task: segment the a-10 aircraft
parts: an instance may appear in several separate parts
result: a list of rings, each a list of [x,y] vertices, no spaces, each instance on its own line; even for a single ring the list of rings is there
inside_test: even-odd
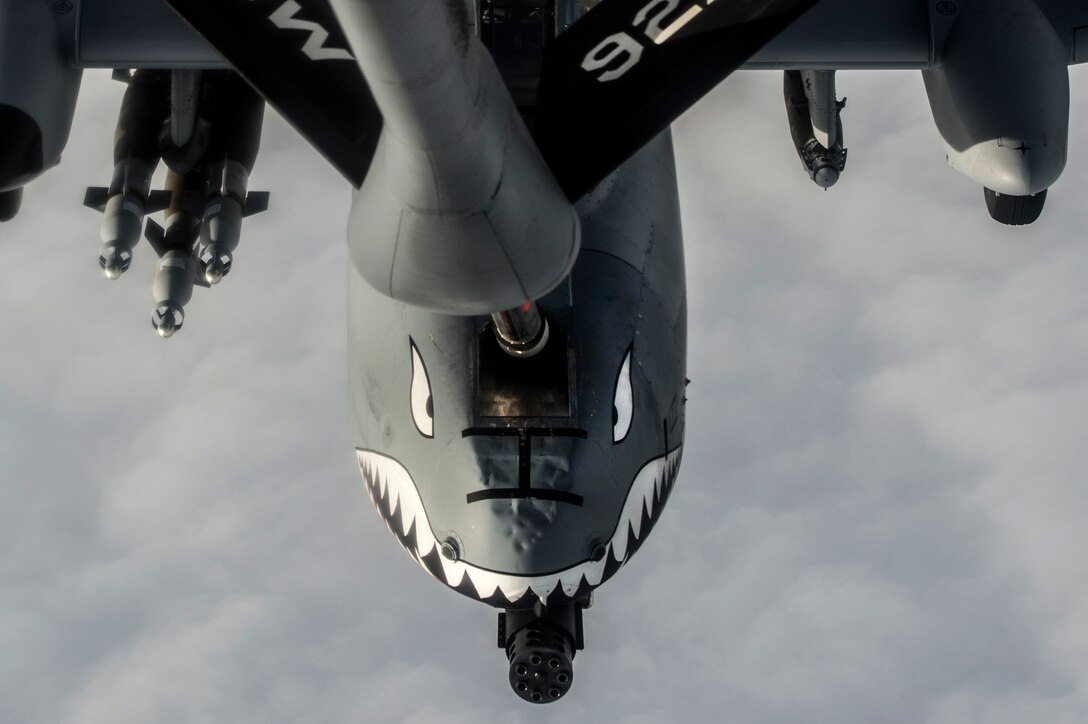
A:
[[[676,482],[684,438],[686,318],[684,264],[669,123],[730,73],[740,67],[783,71],[785,104],[793,141],[805,171],[823,189],[835,185],[847,162],[835,70],[867,68],[920,69],[950,165],[982,185],[989,215],[1003,224],[1031,224],[1064,167],[1068,137],[1069,64],[1088,61],[1088,5],[1078,0],[284,0],[0,0],[0,220],[15,216],[26,184],[57,163],[68,137],[82,68],[110,68],[128,85],[118,122],[111,184],[88,189],[84,203],[104,213],[99,263],[107,278],[122,276],[142,235],[157,252],[152,325],[165,337],[180,329],[194,285],[213,286],[230,271],[244,216],[265,209],[268,195],[247,190],[259,143],[264,99],[274,105],[356,188],[348,225],[351,395],[356,453],[364,486],[390,530],[412,558],[443,584],[500,609],[498,643],[508,655],[510,684],[528,702],[554,702],[569,690],[589,596],[644,544]],[[159,162],[167,168],[166,190],[150,189]],[[144,217],[165,209],[163,225]]]

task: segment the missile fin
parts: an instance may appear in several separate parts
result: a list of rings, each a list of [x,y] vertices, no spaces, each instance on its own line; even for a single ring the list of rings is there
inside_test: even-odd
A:
[[[109,189],[106,187],[87,187],[83,204],[87,207],[95,210],[104,214],[106,203],[109,197]]]
[[[269,203],[270,193],[265,191],[259,191],[257,192],[249,192],[246,197],[245,203],[243,209],[243,217],[247,217],[267,210]]]
[[[165,190],[150,191],[145,207],[145,213],[152,213],[164,210],[169,207],[172,199],[173,192]]]
[[[161,225],[151,219],[146,219],[145,237],[154,249],[157,255],[161,257],[169,250],[166,244],[165,235],[165,231]]]

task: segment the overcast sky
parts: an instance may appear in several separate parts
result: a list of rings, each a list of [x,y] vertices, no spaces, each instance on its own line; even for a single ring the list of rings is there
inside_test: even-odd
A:
[[[1075,68],[1069,166],[1036,226],[1009,230],[989,220],[979,188],[946,167],[918,72],[839,74],[850,165],[839,186],[825,193],[806,179],[789,141],[778,73],[745,73],[728,81],[675,125],[688,263],[690,320],[688,435],[678,487],[649,544],[596,596],[570,696],[544,709],[525,704],[508,689],[505,656],[495,647],[494,612],[433,582],[393,541],[362,490],[349,435],[345,346],[347,185],[272,113],[251,186],[272,191],[272,209],[248,221],[232,274],[217,289],[197,291],[180,334],[162,341],[150,327],[152,251],[143,244],[128,275],[111,283],[97,269],[99,215],[80,207],[84,186],[109,183],[113,126],[124,86],[88,73],[64,163],[27,189],[22,213],[0,235],[0,722],[601,722],[724,721],[753,724],[954,722],[1080,724],[1088,720],[1088,236],[1087,72]]]

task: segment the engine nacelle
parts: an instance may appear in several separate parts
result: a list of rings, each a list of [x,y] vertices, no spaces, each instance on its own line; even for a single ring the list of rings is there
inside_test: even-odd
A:
[[[1069,115],[1069,85],[1066,46],[1034,0],[992,0],[986,3],[967,3],[951,31],[938,66],[923,73],[935,122],[942,138],[950,166],[1000,196],[1032,197],[1047,189],[1060,177],[1066,162]]]
[[[82,72],[73,68],[64,54],[59,37],[61,22],[53,8],[58,6],[71,8],[71,4],[29,3],[19,0],[0,0],[0,138],[4,139],[0,151],[0,193],[12,192],[58,163],[69,135]],[[8,212],[18,207],[8,203]]]

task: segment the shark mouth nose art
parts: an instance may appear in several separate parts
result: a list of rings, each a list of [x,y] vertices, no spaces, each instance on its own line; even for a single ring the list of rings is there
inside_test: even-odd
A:
[[[436,537],[417,489],[407,469],[392,457],[368,450],[356,450],[361,474],[368,494],[389,529],[412,557],[434,577],[467,596],[498,606],[529,603],[536,599],[546,604],[549,598],[572,599],[583,595],[609,578],[633,555],[654,525],[674,485],[681,459],[682,445],[646,463],[635,476],[611,537],[596,552],[592,558],[561,570],[537,574],[522,574],[484,569],[461,559],[457,551],[443,550],[445,543]]]

